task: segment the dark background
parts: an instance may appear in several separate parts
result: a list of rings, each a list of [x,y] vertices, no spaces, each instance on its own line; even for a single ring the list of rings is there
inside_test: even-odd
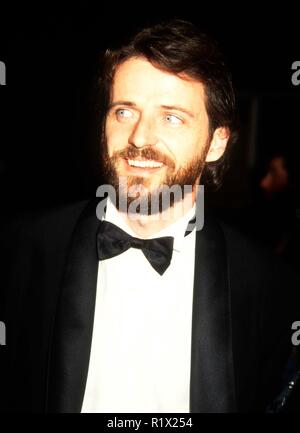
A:
[[[253,216],[258,214],[256,191],[269,157],[278,148],[288,156],[293,172],[297,174],[300,154],[300,86],[293,86],[291,64],[300,59],[300,18],[295,5],[262,6],[251,4],[218,6],[215,2],[210,7],[201,3],[195,5],[170,3],[145,3],[135,4],[127,2],[121,5],[114,3],[96,7],[89,6],[66,9],[55,9],[46,6],[8,10],[2,8],[0,22],[0,60],[6,62],[7,86],[0,86],[0,170],[1,220],[7,220],[25,211],[48,208],[95,195],[99,180],[90,128],[93,109],[94,84],[98,69],[100,54],[107,46],[113,45],[133,30],[146,23],[174,16],[191,20],[217,40],[233,73],[234,84],[237,91],[241,130],[239,142],[232,154],[232,168],[226,176],[223,188],[216,194],[207,196],[208,201],[228,220],[244,229],[260,224]],[[300,209],[297,187],[290,202],[291,224],[298,224],[297,209]]]

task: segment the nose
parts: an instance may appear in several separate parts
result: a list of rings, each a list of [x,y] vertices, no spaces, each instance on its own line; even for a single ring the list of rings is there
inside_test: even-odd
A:
[[[129,138],[129,144],[131,144],[138,148],[142,148],[142,147],[155,145],[157,142],[157,138],[153,122],[150,118],[146,118],[141,116],[134,126]]]

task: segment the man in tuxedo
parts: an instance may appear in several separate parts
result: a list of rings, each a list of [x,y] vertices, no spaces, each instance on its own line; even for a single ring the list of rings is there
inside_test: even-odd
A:
[[[14,411],[55,412],[228,412],[263,411],[280,390],[284,366],[289,354],[292,322],[300,318],[296,316],[299,289],[292,275],[271,257],[228,227],[206,216],[202,229],[191,223],[202,204],[197,200],[199,183],[218,183],[224,167],[226,151],[234,140],[235,108],[231,77],[215,44],[190,23],[176,20],[142,29],[127,44],[105,53],[103,74],[100,81],[102,167],[110,193],[108,197],[74,204],[20,223],[10,237],[3,262],[8,275],[5,281],[7,289],[5,316],[7,335],[6,389],[4,407]],[[167,194],[176,185],[182,194]]]

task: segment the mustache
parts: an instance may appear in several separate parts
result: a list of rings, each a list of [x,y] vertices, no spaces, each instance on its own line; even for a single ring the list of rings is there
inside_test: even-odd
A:
[[[113,159],[121,158],[128,159],[140,158],[160,162],[169,167],[175,169],[175,164],[173,160],[156,149],[152,147],[147,147],[142,149],[138,149],[134,147],[128,147],[120,151],[115,152],[113,155]]]

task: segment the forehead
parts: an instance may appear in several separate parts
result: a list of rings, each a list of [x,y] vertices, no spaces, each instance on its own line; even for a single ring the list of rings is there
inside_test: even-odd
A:
[[[199,81],[193,79],[185,75],[179,75],[164,71],[154,66],[144,58],[130,58],[117,66],[114,76],[111,96],[112,102],[119,100],[130,101],[139,104],[152,103],[160,105],[183,105],[196,112],[205,110],[205,93],[203,84]]]

